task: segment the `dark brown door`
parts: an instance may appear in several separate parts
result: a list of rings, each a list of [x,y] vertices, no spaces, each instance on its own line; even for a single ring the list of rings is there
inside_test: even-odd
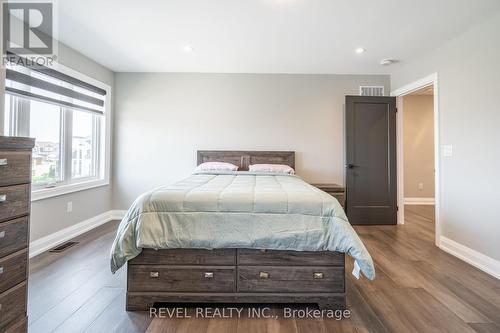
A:
[[[346,212],[351,224],[373,225],[382,224],[397,224],[396,144],[396,102],[395,97],[346,96]]]

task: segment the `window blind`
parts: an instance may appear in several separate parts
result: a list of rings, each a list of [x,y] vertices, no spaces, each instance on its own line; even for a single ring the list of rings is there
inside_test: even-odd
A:
[[[6,71],[6,84],[5,89],[7,93],[42,101],[68,108],[80,110],[95,113],[102,115],[104,113],[104,109],[106,94],[106,90],[50,68],[41,66],[27,67],[20,65],[18,61],[15,65],[8,65]]]

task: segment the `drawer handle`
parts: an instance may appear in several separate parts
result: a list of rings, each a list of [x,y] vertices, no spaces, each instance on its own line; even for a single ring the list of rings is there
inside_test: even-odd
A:
[[[270,275],[268,272],[260,272],[259,274],[259,278],[262,279],[269,279]]]
[[[151,271],[150,274],[150,278],[158,278],[159,276],[159,272],[157,271]]]
[[[313,277],[315,279],[322,279],[324,278],[324,274],[321,272],[314,272]]]
[[[0,234],[0,239],[5,237],[5,231],[1,231]]]
[[[0,194],[0,203],[6,202],[7,200],[7,196],[6,194],[2,194],[1,196]]]
[[[266,251],[266,249],[260,249],[261,254],[262,253],[265,253]]]
[[[8,160],[6,158],[2,158],[1,160],[0,158],[0,166],[4,166],[8,164]]]
[[[208,279],[212,279],[214,277],[214,273],[212,272],[205,272],[204,274],[204,278]]]

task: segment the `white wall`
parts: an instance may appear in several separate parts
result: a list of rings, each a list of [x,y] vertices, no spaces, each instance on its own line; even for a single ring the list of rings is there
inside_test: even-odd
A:
[[[31,241],[33,241],[103,213],[111,209],[111,185],[78,192],[70,194],[32,202],[31,209]],[[60,43],[59,48],[58,62],[64,65],[109,85],[113,88],[114,82],[114,73],[66,46]],[[66,205],[68,201],[73,201],[73,213],[66,213]],[[0,93],[3,99],[4,91],[4,78],[0,77],[1,86]],[[0,118],[3,118],[3,110],[4,104],[2,99]]]
[[[139,194],[154,187],[179,180],[188,175],[196,165],[196,149],[259,150],[296,150],[296,168],[299,175],[309,181],[343,183],[344,166],[343,109],[345,94],[359,94],[359,85],[384,85],[388,92],[389,76],[312,75],[254,74],[157,74],[117,73],[115,77],[116,88],[115,127],[113,208],[126,209]]]
[[[453,157],[441,157],[441,207],[442,235],[450,239],[500,261],[500,216],[498,210],[500,199],[500,178],[498,173],[500,169],[500,98],[500,13],[494,17],[452,40],[433,52],[429,54],[396,66],[391,77],[391,85],[393,90],[435,72],[439,75],[440,139],[441,145],[453,145]]]
[[[404,173],[404,198],[434,198],[434,190],[435,186],[434,179],[434,114],[433,110],[434,98],[432,95],[408,95],[403,98],[403,129]],[[422,190],[418,186],[421,182],[423,186]]]

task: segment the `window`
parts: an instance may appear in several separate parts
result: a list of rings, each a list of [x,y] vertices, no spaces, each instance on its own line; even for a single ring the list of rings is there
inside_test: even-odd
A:
[[[107,134],[106,113],[102,90],[91,91],[88,84],[79,85],[77,80],[62,80],[66,75],[58,72],[53,75],[17,67],[7,71],[4,120],[4,134],[14,136],[27,136],[36,138],[32,161],[33,200],[106,184],[108,183],[107,161],[106,142]]]
[[[53,105],[40,102],[25,100],[20,102],[19,97],[12,96],[13,104],[26,104],[25,110],[18,110],[18,113],[28,113],[21,116],[25,121],[29,121],[29,124],[16,124],[20,126],[27,128],[26,136],[35,137],[36,142],[32,158],[32,180],[34,188],[54,186],[63,180],[62,175],[61,143],[64,141],[61,138],[61,117],[62,111],[60,107]],[[18,120],[20,115],[16,115]]]

